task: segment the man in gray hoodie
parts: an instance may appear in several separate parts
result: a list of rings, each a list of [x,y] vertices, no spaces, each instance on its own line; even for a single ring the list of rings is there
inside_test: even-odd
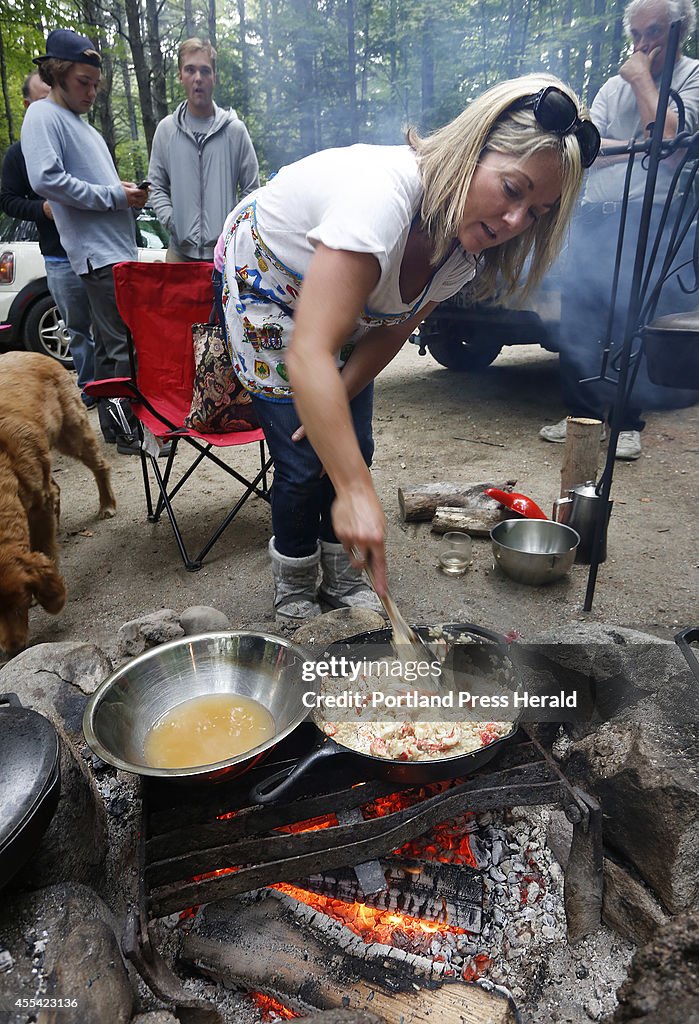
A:
[[[241,198],[258,187],[258,161],[247,130],[234,112],[217,107],[213,100],[216,52],[209,42],[195,37],[182,42],[178,52],[179,78],[187,97],[174,112],[159,123],[154,136],[149,171],[150,190],[149,201],[160,221],[171,235],[167,261],[212,260],[214,248],[226,217]]]

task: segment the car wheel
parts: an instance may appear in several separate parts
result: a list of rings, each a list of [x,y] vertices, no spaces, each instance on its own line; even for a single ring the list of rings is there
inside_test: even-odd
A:
[[[462,372],[467,371],[481,370],[489,366],[499,354],[503,346],[502,342],[481,336],[478,332],[474,332],[469,338],[464,338],[453,332],[453,326],[451,337],[445,329],[437,336],[432,336],[425,340],[428,349],[437,362],[450,369]]]
[[[70,338],[54,300],[49,294],[34,303],[27,314],[24,323],[24,338],[25,346],[28,350],[51,356],[67,368],[72,369],[73,363],[70,354]]]

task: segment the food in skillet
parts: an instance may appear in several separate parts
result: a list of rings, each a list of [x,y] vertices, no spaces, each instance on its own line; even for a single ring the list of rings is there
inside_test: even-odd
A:
[[[325,722],[324,731],[338,742],[360,753],[401,761],[421,761],[458,756],[472,752],[511,732],[513,728],[513,722],[420,722],[395,720],[391,722]]]
[[[409,716],[405,704],[393,707],[381,706],[378,711],[375,700],[376,693],[401,698],[409,693],[420,694],[419,682],[407,683],[395,671],[401,664],[394,659],[382,659],[369,663],[374,667],[370,673],[360,675],[352,686],[354,693],[351,709],[342,719],[324,720],[319,723],[325,733],[339,743],[359,753],[400,761],[425,761],[468,754],[512,732],[514,728],[513,721],[455,720],[452,714],[442,721],[421,721],[428,710]],[[320,689],[326,693],[338,693],[340,680],[326,677]]]

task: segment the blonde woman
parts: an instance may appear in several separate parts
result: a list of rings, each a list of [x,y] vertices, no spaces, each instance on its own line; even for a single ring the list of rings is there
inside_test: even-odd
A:
[[[517,287],[530,256],[528,287],[538,282],[558,252],[586,168],[596,157],[600,138],[572,91],[552,77],[537,75],[502,83],[471,103],[459,117],[424,140],[411,128],[405,146],[356,146],[317,153],[282,169],[268,184],[245,198],[228,218],[217,249],[216,264],[224,270],[223,307],[236,373],[250,392],[274,460],[272,560],[277,621],[295,624],[320,612],[319,598],[332,606],[376,606],[359,570],[365,558],[371,561],[380,591],[385,590],[384,513],[371,481],[373,380],[437,303],[455,293],[478,272],[478,295],[511,294]]]

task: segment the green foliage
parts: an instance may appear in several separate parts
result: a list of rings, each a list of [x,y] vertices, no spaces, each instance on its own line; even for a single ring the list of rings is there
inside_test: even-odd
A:
[[[217,103],[235,108],[248,126],[266,174],[314,149],[346,145],[352,142],[400,143],[406,122],[426,132],[454,117],[472,97],[499,80],[533,70],[548,70],[565,79],[589,102],[601,83],[616,71],[623,56],[622,0],[453,0],[449,5],[437,0],[218,0],[215,35],[218,52]],[[4,69],[4,104],[11,114],[0,122],[0,150],[18,134],[22,116],[21,84],[34,56],[42,51],[46,30],[57,25],[82,28],[85,14],[80,0],[0,0]],[[133,105],[138,103],[131,48],[118,29],[128,36],[122,0],[89,0],[91,17],[114,60],[111,97],[118,161],[122,175],[133,178],[148,163],[141,109],[131,118],[120,58],[126,60]],[[210,0],[166,0],[159,8],[158,41],[164,62],[169,108],[183,96],[177,80],[176,50],[187,34],[186,10],[191,10],[193,30],[206,39]],[[146,33],[146,0],[138,0],[146,62],[155,40]],[[690,39],[685,51],[696,56],[697,44]],[[241,36],[241,12],[247,28]]]

